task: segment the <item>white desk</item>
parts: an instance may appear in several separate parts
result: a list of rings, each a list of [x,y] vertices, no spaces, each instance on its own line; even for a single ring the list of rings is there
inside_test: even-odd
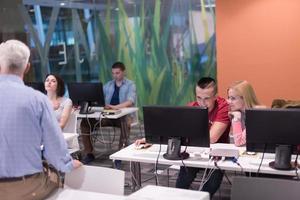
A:
[[[100,193],[84,191],[80,190],[68,189],[59,189],[59,191],[48,198],[46,199],[51,200],[97,200],[101,199],[110,200],[125,200],[125,196],[121,196],[109,194]]]
[[[101,118],[114,119],[118,119],[129,114],[131,114],[139,110],[138,109],[137,107],[127,107],[129,108],[124,108],[120,109],[121,111],[121,113],[113,115],[102,115],[100,111],[97,111],[91,114],[79,114],[79,110],[76,110],[76,117],[79,118],[89,118],[100,119],[101,116]]]
[[[103,119],[120,120],[120,128],[121,132],[119,145],[119,149],[120,149],[124,146],[127,146],[128,142],[128,135],[129,137],[128,129],[129,131],[126,119],[126,116],[133,113],[138,111],[138,108],[136,107],[127,107],[129,108],[125,108],[119,109],[122,111],[118,114],[110,115],[103,115],[99,110],[97,113],[97,111],[91,114],[79,114],[79,110],[75,111],[77,120],[78,119],[80,118],[83,119],[96,119],[100,120]]]
[[[162,200],[160,199],[167,200],[209,200],[209,193],[207,192],[197,191],[182,189],[166,187],[156,186],[152,185],[148,185],[133,193],[126,198],[126,200]]]
[[[134,180],[137,180],[138,187],[142,186],[141,185],[140,178],[140,162],[145,163],[156,163],[156,161],[158,154],[159,145],[154,145],[147,149],[143,149],[139,150],[135,149],[135,145],[133,144],[129,146],[111,155],[110,154],[110,159],[114,159],[128,161],[133,162],[131,163]],[[240,158],[239,156],[238,161],[242,167],[244,172],[257,173],[261,160],[258,155],[243,155],[242,153],[246,151],[245,147],[237,147],[232,144],[211,144],[211,148],[219,148],[238,149],[240,153]],[[209,148],[188,147],[186,151],[190,153],[190,157],[184,161],[185,166],[191,167],[204,168],[214,168],[214,162],[208,162],[209,158],[200,158],[193,155],[194,152],[209,152]],[[273,169],[269,167],[268,163],[275,159],[266,158],[268,159],[264,159],[262,165],[260,169],[260,173],[272,174],[281,175],[296,176],[295,170],[288,171],[278,170]],[[219,161],[217,163],[220,168],[224,170],[235,171],[241,172],[242,171],[241,167],[229,160]],[[175,160],[168,160],[164,159],[162,155],[166,152],[167,145],[162,145],[160,156],[158,160],[158,164],[175,165],[182,165],[181,160],[173,161]],[[135,186],[135,181],[133,181],[133,186]]]
[[[92,192],[70,189],[64,188],[66,189],[60,189],[54,194],[50,196],[47,200],[97,200],[101,199],[106,200],[158,200],[162,199],[167,200],[209,200],[209,193],[206,192],[189,190],[173,188],[164,187],[151,185],[149,185],[135,192],[128,196],[123,196],[108,194]]]

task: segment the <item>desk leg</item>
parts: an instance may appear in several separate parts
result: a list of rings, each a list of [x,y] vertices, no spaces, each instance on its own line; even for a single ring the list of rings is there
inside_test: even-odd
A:
[[[126,146],[128,146],[128,142],[129,130],[128,125],[126,120],[126,116],[120,118],[120,126],[121,124],[120,130],[120,134],[119,149],[121,149]]]
[[[132,192],[136,191],[137,189],[141,188],[141,170],[140,163],[138,162],[130,162],[131,173],[132,181]]]

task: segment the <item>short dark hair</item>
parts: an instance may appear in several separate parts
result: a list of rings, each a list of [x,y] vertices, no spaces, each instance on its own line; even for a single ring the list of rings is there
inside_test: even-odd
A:
[[[214,79],[210,77],[203,77],[197,82],[197,86],[201,88],[201,89],[210,88],[208,87],[213,87],[214,89],[214,94],[218,93],[217,92],[217,87],[215,79]]]
[[[114,69],[118,68],[122,70],[123,71],[127,70],[126,69],[125,65],[121,62],[116,62],[112,65],[112,69]]]
[[[52,73],[48,74],[47,73],[45,80],[44,79],[44,83],[45,81],[47,78],[47,77],[51,75],[54,76],[57,82],[57,86],[56,95],[59,97],[63,97],[65,93],[65,85],[63,80],[60,76],[56,74],[50,74]]]

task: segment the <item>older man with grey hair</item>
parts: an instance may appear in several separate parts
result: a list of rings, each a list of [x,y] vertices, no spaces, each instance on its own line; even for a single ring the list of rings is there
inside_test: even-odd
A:
[[[43,155],[47,162],[57,170],[63,172],[68,172],[82,164],[78,161],[72,159],[68,152],[66,143],[64,139],[56,119],[49,101],[45,95],[24,85],[23,80],[24,74],[28,71],[30,66],[29,62],[30,50],[24,43],[16,40],[9,40],[0,44],[0,143],[0,191],[1,199],[7,199],[11,200],[18,199],[44,199],[58,188],[58,177],[53,178],[48,174],[56,174],[45,170],[43,164],[40,146],[44,144],[44,151]]]

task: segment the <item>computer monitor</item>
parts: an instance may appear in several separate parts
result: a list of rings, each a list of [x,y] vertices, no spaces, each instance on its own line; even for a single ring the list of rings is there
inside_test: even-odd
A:
[[[34,89],[39,91],[45,94],[46,93],[44,83],[42,82],[25,82],[25,86],[26,85],[33,88]]]
[[[297,147],[300,143],[300,109],[251,109],[246,111],[246,145],[247,151],[260,152],[266,152],[275,153],[275,161],[270,163],[270,167],[278,169],[285,170],[293,169],[291,162],[291,154],[293,153],[297,154]]]
[[[103,87],[101,82],[95,83],[86,82],[78,83],[80,82],[69,83],[67,84],[68,88],[69,96],[73,103],[73,105],[77,106],[80,105],[81,107],[80,113],[82,114],[93,113],[87,109],[91,106],[97,106],[101,107],[105,106],[105,102],[104,98]]]
[[[189,157],[188,153],[184,152],[181,153],[181,145],[195,146],[204,147],[210,147],[209,130],[208,110],[197,107],[191,107],[155,106],[143,106],[144,123],[144,127],[145,131],[146,141],[150,143],[163,144],[168,144],[167,153],[163,154],[164,158],[172,160],[178,160],[185,159]]]

